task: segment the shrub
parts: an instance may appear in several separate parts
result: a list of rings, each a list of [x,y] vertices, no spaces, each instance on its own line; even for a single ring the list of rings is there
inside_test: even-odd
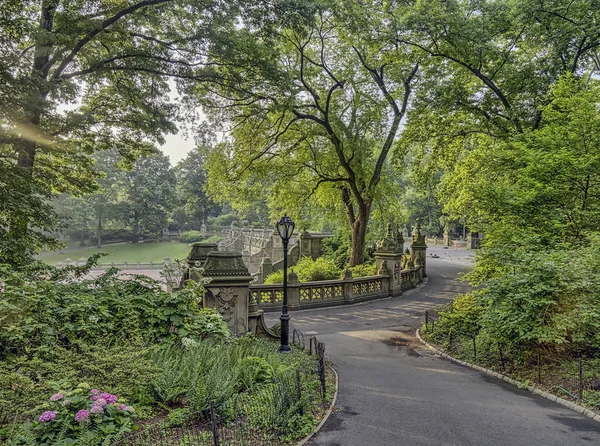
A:
[[[371,264],[364,264],[355,266],[349,268],[352,273],[352,276],[356,278],[360,277],[364,277],[373,276],[377,274],[376,264],[375,263]]]
[[[4,287],[0,304],[0,359],[25,353],[29,355],[51,350],[57,346],[67,347],[82,341],[94,343],[101,339],[109,341],[138,336],[143,342],[152,343],[172,337],[190,336],[199,331],[206,317],[200,310],[202,287],[195,284],[193,290],[188,288],[177,292],[164,292],[161,283],[144,276],[118,276],[118,271],[113,269],[94,279],[82,279],[85,269],[77,268],[57,269],[41,264],[29,271],[19,272],[0,266],[0,282]]]
[[[0,443],[9,435],[15,425],[25,421],[24,415],[32,410],[39,402],[40,395],[51,392],[55,382],[61,382],[64,388],[70,387],[68,383],[85,382],[94,387],[102,388],[114,394],[120,395],[128,401],[143,409],[151,407],[155,404],[152,394],[154,383],[160,375],[161,368],[148,356],[147,348],[133,340],[129,340],[111,345],[78,343],[69,349],[58,347],[40,357],[29,358],[25,356],[13,357],[4,362],[0,362],[0,427],[4,426],[4,432],[0,431]]]
[[[218,243],[222,241],[224,237],[220,236],[214,235],[204,240],[204,243]]]
[[[332,280],[339,279],[341,272],[340,268],[332,261],[322,257],[313,260],[309,257],[303,257],[296,263],[295,270],[298,275],[299,280],[302,282],[328,280]]]
[[[334,232],[334,237],[323,239],[323,257],[334,262],[338,268],[342,269],[348,264],[350,259],[351,235],[348,229],[344,228],[340,228]]]
[[[202,241],[204,239],[204,235],[199,231],[193,230],[189,230],[191,231],[186,231],[181,233],[178,238],[179,241],[185,243],[193,243]]]
[[[264,283],[267,284],[278,284],[283,283],[283,270],[279,270],[277,271],[272,273],[265,278]]]
[[[304,282],[328,280],[332,280],[339,279],[341,274],[340,270],[333,261],[321,257],[315,260],[309,257],[302,257],[295,266],[291,267],[289,272],[294,271],[297,275],[300,282]],[[283,282],[283,270],[278,270],[265,278],[265,284],[277,284]]]
[[[74,444],[78,441],[91,446],[107,444],[108,440],[113,439],[124,433],[132,430],[133,426],[132,420],[135,410],[115,395],[95,389],[89,390],[88,384],[82,384],[73,390],[62,390],[58,387],[55,393],[44,403],[37,407],[41,413],[32,424],[27,426],[25,430],[40,446],[59,444]]]

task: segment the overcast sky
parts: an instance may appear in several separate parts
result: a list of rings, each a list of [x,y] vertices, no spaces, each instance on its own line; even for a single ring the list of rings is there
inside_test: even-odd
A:
[[[195,145],[193,137],[188,137],[187,139],[182,136],[178,134],[176,135],[168,135],[165,139],[166,143],[160,147],[164,154],[170,158],[171,165],[175,165],[182,159],[187,155],[187,153],[193,149]]]

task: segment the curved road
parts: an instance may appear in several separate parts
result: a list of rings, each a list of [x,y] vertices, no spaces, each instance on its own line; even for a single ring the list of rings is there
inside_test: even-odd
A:
[[[320,431],[309,444],[315,446],[422,446],[441,445],[571,446],[600,444],[600,424],[564,407],[477,371],[435,356],[415,340],[414,331],[422,323],[425,310],[443,304],[467,287],[455,278],[468,267],[461,252],[436,251],[442,258],[428,260],[429,283],[398,297],[352,306],[292,312],[292,325],[305,333],[316,332],[320,341],[325,342],[327,356],[333,363],[340,377],[340,389],[336,409]],[[277,316],[270,313],[268,322],[276,322]]]

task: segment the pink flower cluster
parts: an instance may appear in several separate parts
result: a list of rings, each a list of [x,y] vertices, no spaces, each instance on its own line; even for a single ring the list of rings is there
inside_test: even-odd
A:
[[[117,404],[118,397],[109,393],[105,392],[101,392],[97,389],[93,389],[89,392],[91,393],[90,400],[95,401],[90,411],[91,413],[95,414],[99,414],[103,412],[103,406],[110,404]]]
[[[50,398],[50,401],[58,401],[62,399],[63,398],[63,394],[61,393],[55,393],[57,394],[53,394]]]
[[[89,417],[90,412],[88,410],[82,409],[77,412],[75,416],[75,421],[78,422],[85,422]]]
[[[118,399],[116,395],[114,395],[105,392],[101,393],[96,389],[93,389],[89,392],[91,393],[90,400],[95,401],[96,403],[101,400],[103,401],[102,405],[108,404],[112,404],[116,403]]]
[[[40,415],[39,420],[40,423],[50,421],[54,421],[56,417],[57,412],[55,411],[45,411]]]

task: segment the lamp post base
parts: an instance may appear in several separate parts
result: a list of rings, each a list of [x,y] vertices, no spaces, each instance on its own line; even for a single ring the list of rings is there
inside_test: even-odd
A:
[[[292,351],[290,346],[288,345],[281,345],[278,351],[281,353],[291,353]]]
[[[289,322],[290,318],[287,312],[287,306],[285,306],[284,311],[280,317],[281,339],[280,347],[278,352],[285,353],[291,353],[291,348],[289,345]]]

